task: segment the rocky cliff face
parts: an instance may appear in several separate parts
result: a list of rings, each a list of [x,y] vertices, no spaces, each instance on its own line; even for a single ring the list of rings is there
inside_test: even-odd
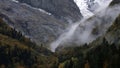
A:
[[[87,3],[90,11],[96,11],[94,10],[100,6],[97,2],[93,2],[96,0],[87,0]]]
[[[36,42],[39,44],[39,43],[43,42],[43,43],[52,41],[54,39],[60,34],[62,33],[62,31],[65,27],[66,23],[55,18],[54,16],[46,14],[47,13],[42,12],[37,9],[32,8],[29,6],[24,4],[16,3],[12,1],[8,0],[0,0],[0,17],[4,18],[7,22],[9,24],[19,31],[20,31],[31,38]]]
[[[106,7],[105,5],[109,5],[109,3],[113,0],[87,0],[88,8],[90,11],[95,12],[97,10],[95,9]]]
[[[34,7],[43,9],[44,10],[51,13],[52,14],[57,18],[65,21],[69,20],[76,21],[80,19],[81,17],[82,19],[82,14],[81,16],[80,11],[76,4],[75,4],[73,0],[18,0],[19,2],[26,3]]]

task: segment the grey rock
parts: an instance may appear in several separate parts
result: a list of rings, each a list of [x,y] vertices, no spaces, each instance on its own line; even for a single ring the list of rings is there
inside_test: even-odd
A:
[[[93,12],[98,8],[99,8],[100,5],[96,2],[93,2],[96,0],[87,0],[88,8],[89,10]]]
[[[22,3],[26,3],[34,7],[43,9],[44,10],[53,14],[56,18],[66,21],[70,20],[74,22],[79,20],[83,17],[82,16],[79,9],[76,4],[75,4],[73,0],[17,0]]]
[[[66,23],[55,18],[53,17],[55,16],[49,15],[36,9],[34,9],[24,4],[16,3],[12,1],[8,0],[0,0],[0,17],[4,18],[7,23],[12,26],[19,31],[20,31],[25,35],[29,37],[38,44],[40,44],[42,41],[42,43],[46,43],[46,44],[54,40],[55,38],[56,40],[56,37],[60,35],[65,28],[66,24]]]

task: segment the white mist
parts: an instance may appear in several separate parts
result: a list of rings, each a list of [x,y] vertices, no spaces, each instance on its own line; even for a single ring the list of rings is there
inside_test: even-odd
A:
[[[60,35],[60,37],[58,39],[51,43],[50,47],[51,49],[51,51],[55,52],[55,49],[61,45],[68,43],[69,44],[68,42],[71,41],[74,43],[78,44],[82,44],[91,42],[92,41],[100,35],[103,34],[115,19],[120,12],[120,10],[119,6],[120,8],[119,4],[116,8],[116,6],[112,8],[107,8],[106,4],[103,10],[103,7],[102,10],[101,8],[102,12],[97,13],[96,12],[94,16],[92,15],[88,17],[84,18],[79,22],[74,23],[65,30],[65,31],[67,31]],[[92,34],[91,33],[94,28],[95,28],[98,27],[100,34],[99,34],[96,36],[95,36]],[[100,9],[99,10],[100,12]],[[112,13],[113,12],[115,13]],[[104,19],[101,19],[102,18]],[[111,20],[108,20],[109,19]]]

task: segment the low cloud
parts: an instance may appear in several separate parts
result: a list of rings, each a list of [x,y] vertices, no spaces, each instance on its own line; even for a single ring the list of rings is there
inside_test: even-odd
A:
[[[94,16],[88,18],[84,18],[80,21],[72,24],[67,28],[63,34],[61,34],[59,38],[53,42],[51,43],[50,47],[51,51],[53,51],[54,52],[57,47],[65,45],[67,46],[71,46],[71,44],[76,44],[73,46],[77,45],[75,46],[79,46],[83,44],[92,42],[94,40],[98,37],[104,34],[108,28],[113,22],[120,13],[120,5],[114,5],[114,6],[106,8],[107,9],[103,9],[99,12],[95,13],[95,15],[92,15]]]

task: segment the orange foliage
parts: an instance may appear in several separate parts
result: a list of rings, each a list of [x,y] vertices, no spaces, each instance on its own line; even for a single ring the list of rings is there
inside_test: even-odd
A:
[[[108,63],[109,62],[105,61],[103,67],[104,68],[108,68]]]
[[[88,60],[86,64],[85,62],[85,68],[90,68],[90,66]]]

